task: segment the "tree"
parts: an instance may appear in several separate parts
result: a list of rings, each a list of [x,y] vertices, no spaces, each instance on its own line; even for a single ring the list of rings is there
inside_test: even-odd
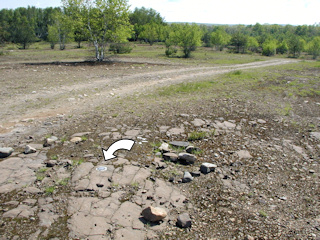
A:
[[[277,45],[277,41],[275,40],[268,40],[270,41],[265,41],[262,46],[262,55],[268,56],[272,56],[276,54]]]
[[[154,24],[165,25],[164,19],[159,15],[161,14],[157,12],[153,9],[152,8],[148,9],[144,7],[140,8],[135,8],[134,12],[130,13],[129,17],[130,21],[130,22],[134,27],[133,26],[134,31],[134,35],[133,38],[135,41],[145,37],[141,36],[141,35],[145,30],[144,26],[148,24]]]
[[[201,46],[201,42],[202,32],[199,26],[195,24],[189,25],[191,24],[173,24],[172,27],[168,40],[166,42],[167,48],[169,48],[173,45],[181,47],[183,51],[184,55],[185,58],[189,58],[191,55],[191,51],[195,51],[197,46]]]
[[[129,7],[126,0],[92,0],[94,1],[86,0],[64,0],[63,3],[65,9],[70,12],[79,11],[81,14],[77,17],[76,21],[81,21],[89,32],[90,38],[94,45],[95,46],[96,58],[99,61],[103,61],[105,54],[106,47],[109,42],[123,42],[127,41],[127,38],[131,36],[132,30],[131,26],[129,22]]]
[[[314,37],[311,42],[308,43],[307,48],[308,53],[313,56],[313,59],[316,59],[320,54],[320,37]]]
[[[55,48],[55,43],[56,45],[59,41],[59,32],[57,27],[55,26],[48,26],[48,33],[47,40],[50,44],[52,50],[53,49]]]
[[[242,48],[242,53],[244,53],[247,45],[248,37],[239,31],[237,33],[233,34],[233,35],[230,41],[230,44],[235,47],[235,49],[236,53],[240,53],[240,52]]]
[[[52,25],[50,30],[51,36],[50,34],[49,38],[54,41],[57,37],[60,46],[60,50],[64,50],[65,48],[65,44],[70,41],[73,37],[73,26],[71,18],[61,11],[57,11],[54,15],[54,25]],[[53,36],[53,34],[57,34],[57,36]],[[52,45],[51,43],[51,47],[52,49]]]
[[[286,42],[286,41],[283,40],[283,41],[278,44],[276,52],[282,54],[287,53],[288,51],[288,46]]]
[[[156,23],[150,23],[143,26],[144,30],[141,32],[140,37],[140,38],[144,38],[147,43],[148,41],[150,45],[153,45],[154,42],[159,41],[163,39],[164,31],[164,26]]]
[[[305,41],[299,37],[295,35],[293,35],[289,38],[288,43],[288,47],[289,53],[293,55],[294,58],[299,57],[301,53],[304,49],[305,45]]]
[[[211,37],[211,41],[214,46],[215,44],[216,50],[222,51],[224,47],[228,44],[231,38],[229,34],[227,34],[223,28],[220,28],[214,32],[212,32]]]
[[[247,42],[247,48],[252,52],[257,52],[258,48],[259,48],[259,44],[256,38],[254,37],[249,36]]]
[[[25,49],[32,43],[36,41],[35,31],[34,30],[32,21],[33,20],[29,21],[26,16],[21,16],[19,12],[15,12],[13,21],[11,25],[12,27],[11,38],[12,36],[12,41],[17,44],[20,44],[23,49]]]

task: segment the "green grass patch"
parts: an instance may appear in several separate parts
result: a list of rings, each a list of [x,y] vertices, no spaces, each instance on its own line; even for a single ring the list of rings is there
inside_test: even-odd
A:
[[[204,139],[207,135],[207,133],[205,132],[200,132],[194,131],[188,134],[188,141],[193,141],[200,140]]]
[[[52,194],[54,192],[55,188],[55,186],[50,186],[45,189],[45,193],[50,194]]]
[[[197,93],[205,90],[214,86],[215,82],[211,81],[206,81],[202,82],[199,82],[183,83],[175,85],[172,85],[161,89],[159,93],[160,96],[170,96],[180,94],[193,93]]]

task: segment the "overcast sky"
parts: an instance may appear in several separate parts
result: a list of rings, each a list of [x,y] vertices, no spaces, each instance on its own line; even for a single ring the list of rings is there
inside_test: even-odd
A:
[[[141,7],[152,8],[161,14],[167,22],[190,22],[205,23],[228,24],[253,24],[257,23],[304,25],[302,24],[312,25],[320,22],[320,0],[235,0],[150,0],[128,0],[132,10],[136,7]],[[12,8],[32,6],[43,8],[51,6],[61,6],[61,0],[0,0],[0,8]]]

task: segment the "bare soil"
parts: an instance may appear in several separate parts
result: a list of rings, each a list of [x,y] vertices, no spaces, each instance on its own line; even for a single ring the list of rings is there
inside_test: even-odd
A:
[[[295,80],[304,81],[319,80],[320,68],[282,70],[280,65],[298,62],[292,59],[271,59],[266,61],[224,66],[198,66],[143,59],[118,58],[108,63],[98,64],[77,62],[24,64],[3,63],[0,70],[1,78],[1,98],[0,146],[13,146],[18,157],[27,143],[42,144],[45,136],[53,135],[58,137],[61,142],[46,150],[46,157],[60,160],[67,159],[87,162],[86,154],[91,154],[101,162],[102,158],[101,147],[107,147],[117,139],[113,133],[118,133],[121,138],[125,138],[128,131],[137,130],[140,138],[134,137],[136,144],[131,152],[119,151],[119,155],[136,164],[150,170],[152,178],[167,181],[173,176],[172,186],[177,187],[186,198],[184,209],[170,207],[169,219],[163,228],[156,229],[146,223],[143,231],[155,233],[144,237],[151,239],[320,239],[320,190],[319,186],[320,174],[320,140],[312,137],[311,132],[319,132],[320,124],[319,95],[288,97],[287,93],[272,92],[269,88]],[[42,190],[53,184],[57,187],[54,194],[25,194],[18,190],[0,195],[0,214],[13,210],[7,203],[13,200],[22,202],[26,197],[36,199],[52,196],[58,218],[49,228],[38,227],[40,217],[35,216],[35,220],[7,219],[0,220],[0,239],[27,239],[31,234],[38,233],[34,239],[72,239],[70,219],[66,203],[70,196],[104,199],[97,191],[75,193],[74,187],[69,181],[66,185],[54,183],[57,169],[46,171],[45,180],[38,180],[32,185]],[[238,70],[250,70],[279,72],[278,79],[258,79],[256,84],[252,86],[223,82],[219,86],[189,93],[159,94],[159,90],[175,84],[198,82],[209,79],[218,82],[223,75]],[[187,142],[191,132],[208,132],[205,138],[189,142],[202,150],[196,154],[198,160],[194,165],[188,166],[167,162],[165,168],[156,168],[155,157],[159,143],[177,140]],[[196,178],[190,183],[180,183],[184,171],[198,171],[202,162],[213,162],[219,167],[213,172]],[[192,228],[180,229],[175,224],[175,219],[180,212],[188,212],[192,219]],[[79,144],[66,144],[73,133],[90,132]],[[120,186],[118,190],[126,193],[124,201],[133,202],[131,188]],[[114,227],[104,235],[108,239],[117,239],[120,226]],[[193,122],[199,118],[205,123],[197,127]],[[79,166],[68,169],[72,177]],[[172,133],[172,129],[182,130],[179,134]],[[85,239],[98,239],[88,235]],[[250,155],[242,156],[243,151]],[[147,143],[141,141],[146,138]]]

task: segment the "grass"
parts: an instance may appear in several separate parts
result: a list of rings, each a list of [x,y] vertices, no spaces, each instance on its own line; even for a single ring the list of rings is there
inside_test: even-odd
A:
[[[81,165],[84,161],[84,159],[80,159],[78,160],[73,160],[72,166],[73,164],[73,166],[77,166]]]
[[[50,194],[52,194],[54,192],[55,188],[55,186],[50,186],[45,189],[45,193]]]
[[[69,180],[69,178],[66,178],[58,181],[58,185],[65,186],[68,184]]]
[[[188,141],[194,141],[204,139],[207,135],[207,133],[205,132],[200,132],[194,131],[188,134]]]
[[[260,210],[259,213],[260,216],[266,218],[268,216],[266,212],[262,210]]]
[[[207,89],[212,88],[212,86],[216,83],[212,81],[202,81],[204,82],[199,82],[183,83],[162,88],[159,93],[160,96],[169,96],[181,94],[194,93],[204,91]]]

